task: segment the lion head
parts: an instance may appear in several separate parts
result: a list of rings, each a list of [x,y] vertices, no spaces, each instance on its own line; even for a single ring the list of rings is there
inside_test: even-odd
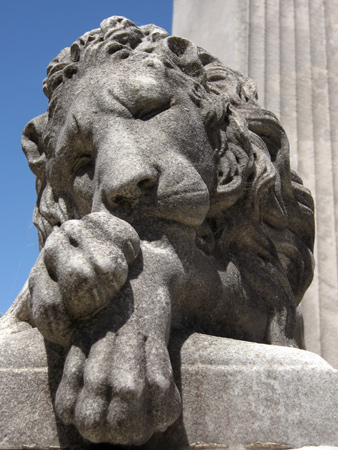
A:
[[[36,176],[37,201],[33,219],[38,231],[41,248],[53,229],[69,219],[78,219],[91,212],[104,208],[133,224],[156,217],[180,222],[197,229],[198,244],[204,251],[231,258],[239,267],[244,284],[257,304],[263,303],[273,310],[276,297],[290,305],[291,315],[311,281],[313,271],[312,252],[314,233],[312,197],[298,176],[290,170],[288,139],[277,118],[272,113],[258,106],[256,87],[250,79],[226,67],[216,58],[186,39],[170,36],[164,30],[153,25],[138,27],[127,19],[115,16],[103,21],[100,27],[83,35],[69,48],[64,49],[48,66],[43,88],[49,100],[48,112],[32,120],[24,130],[22,144],[31,169]],[[132,153],[138,144],[148,163]],[[115,159],[109,163],[113,145]],[[117,181],[125,175],[129,181]]]

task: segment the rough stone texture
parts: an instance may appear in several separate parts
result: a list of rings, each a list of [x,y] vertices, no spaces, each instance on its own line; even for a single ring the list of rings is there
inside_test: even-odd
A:
[[[338,371],[334,369],[324,360],[313,353],[285,347],[268,346],[196,334],[180,345],[180,355],[176,361],[180,362],[181,377],[179,381],[182,394],[184,426],[181,430],[179,425],[167,431],[160,442],[168,448],[175,448],[175,440],[182,442],[185,438],[189,444],[196,442],[209,442],[233,446],[237,444],[246,444],[258,442],[272,442],[293,447],[308,445],[338,445],[338,395],[337,391]]]
[[[222,448],[254,450],[278,450],[309,445],[338,445],[338,395],[337,390],[338,372],[317,355],[300,350],[238,341],[197,334],[187,337],[176,337],[171,343],[170,347],[178,385],[182,394],[183,416],[162,436],[156,435],[141,449],[152,450],[197,448],[201,449]],[[54,414],[48,374],[47,354],[44,342],[37,329],[26,328],[0,343],[1,360],[0,377],[3,392],[1,400],[0,449],[19,449],[23,445],[39,448],[87,448],[88,443],[83,443],[73,428],[62,427]],[[7,368],[2,366],[7,360]],[[13,396],[14,385],[17,390]]]
[[[314,281],[305,295],[302,305],[305,321],[305,337],[306,347],[322,356],[338,369],[338,329],[337,325],[338,315],[338,138],[337,130],[338,98],[338,79],[337,75],[338,59],[338,3],[334,0],[266,0],[215,0],[208,2],[201,0],[174,0],[173,33],[187,38],[212,52],[226,64],[253,78],[257,83],[260,103],[279,117],[287,133],[290,142],[292,167],[297,170],[312,193],[316,202],[316,240],[315,255],[316,265]]]
[[[49,65],[43,89],[49,100],[48,112],[32,120],[23,131],[22,145],[30,166],[36,176],[37,200],[33,219],[38,229],[41,251],[22,292],[7,315],[0,322],[5,341],[3,365],[15,380],[7,384],[6,397],[16,396],[14,360],[21,372],[22,327],[36,327],[45,339],[51,399],[60,420],[90,442],[135,445],[145,444],[154,433],[164,432],[181,415],[180,370],[173,371],[171,357],[175,359],[175,348],[167,349],[172,333],[192,331],[218,336],[225,348],[228,338],[259,343],[257,352],[265,344],[293,347],[302,346],[302,315],[297,307],[312,279],[314,226],[312,197],[296,173],[290,171],[287,137],[276,117],[257,103],[255,85],[251,80],[226,67],[216,58],[186,39],[171,37],[163,30],[151,25],[138,28],[126,18],[112,17],[102,22],[99,28],[83,35],[69,48],[64,49]],[[202,384],[205,373],[198,369],[194,374],[190,385],[200,386],[213,409],[200,419],[211,419],[197,435],[189,421],[196,401],[188,397],[184,413],[194,438],[223,440],[224,426],[214,421],[214,413],[236,402],[232,397],[216,404]],[[224,378],[211,364],[210,385],[223,389]],[[37,388],[31,373],[42,371],[35,359],[28,370],[30,383],[25,395]],[[237,384],[245,390],[253,384],[244,371]],[[318,434],[310,434],[310,439],[324,435],[328,425],[321,419]],[[50,439],[55,440],[55,421],[50,417]],[[272,423],[263,420],[261,424],[280,437]],[[252,404],[265,385],[257,383],[259,389],[253,391]],[[6,353],[7,338],[12,333],[11,354]],[[41,396],[47,398],[47,385],[41,383]],[[309,408],[309,399],[303,395],[300,401]],[[199,355],[199,341],[192,340],[193,346]],[[182,359],[182,365],[189,362],[189,352]],[[183,400],[186,381],[182,371]],[[50,398],[42,411],[48,414]],[[228,369],[235,375],[236,362]],[[260,363],[251,371],[254,377]],[[289,412],[286,406],[279,417]]]
[[[0,382],[1,390],[0,413],[0,449],[7,449],[36,448],[40,449],[53,447],[60,448],[81,448],[82,441],[76,430],[62,425],[55,415],[53,401],[58,381],[62,372],[62,361],[56,349],[51,347],[46,351],[44,340],[41,334],[36,328],[32,328],[26,324],[22,324],[22,330],[14,333],[2,334],[0,338]]]
[[[0,414],[1,418],[0,425],[0,448],[4,449],[21,448],[22,444],[44,446],[51,446],[59,444],[55,420],[54,409],[52,403],[48,380],[48,368],[46,355],[40,351],[43,347],[43,337],[36,328],[32,331],[28,330],[14,335],[9,335],[7,340],[2,337],[0,345],[0,373],[1,393]]]

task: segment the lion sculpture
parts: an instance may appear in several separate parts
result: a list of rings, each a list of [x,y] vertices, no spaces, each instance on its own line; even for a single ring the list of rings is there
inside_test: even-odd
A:
[[[276,116],[258,105],[255,85],[250,79],[224,66],[219,60],[186,39],[169,36],[164,30],[153,25],[139,27],[123,17],[111,17],[61,52],[49,65],[43,89],[49,100],[48,112],[32,120],[23,131],[22,145],[31,169],[36,176],[37,201],[34,213],[41,251],[25,289],[2,322],[24,321],[37,328],[46,339],[62,347],[66,353],[62,379],[57,391],[55,405],[57,413],[65,424],[74,424],[83,437],[93,442],[108,442],[127,445],[145,443],[156,431],[163,431],[180,416],[180,395],[174,381],[168,346],[170,337],[181,330],[196,331],[217,336],[275,345],[302,346],[301,314],[297,307],[312,279],[313,269],[312,251],[314,234],[312,197],[296,173],[290,170],[287,137]]]

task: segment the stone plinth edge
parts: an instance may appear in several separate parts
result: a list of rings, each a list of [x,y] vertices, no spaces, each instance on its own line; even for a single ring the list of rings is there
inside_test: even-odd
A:
[[[338,444],[338,395],[337,391],[338,371],[317,355],[297,349],[258,344],[198,334],[173,339],[170,346],[177,383],[182,394],[183,410],[181,418],[163,434],[157,434],[145,445],[134,448],[160,450],[207,449],[254,450],[279,450],[309,446],[334,446]],[[63,427],[55,417],[53,403],[57,381],[62,372],[62,359],[58,356],[56,348],[45,343],[37,330],[29,329],[0,338],[0,416],[0,449],[13,450],[27,448],[44,450],[87,448],[74,428]]]

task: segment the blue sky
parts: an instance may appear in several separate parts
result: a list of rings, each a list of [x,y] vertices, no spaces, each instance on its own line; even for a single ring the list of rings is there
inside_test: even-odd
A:
[[[5,313],[21,289],[38,255],[37,233],[32,223],[32,214],[35,202],[34,176],[30,171],[20,145],[22,131],[29,120],[47,110],[47,101],[42,92],[42,81],[45,77],[47,65],[63,48],[69,46],[85,32],[98,27],[102,20],[113,15],[124,15],[138,25],[153,23],[164,28],[170,33],[172,20],[172,0],[60,0],[56,2],[48,0],[23,0],[9,1],[1,0],[0,5],[0,36],[1,40],[0,87],[1,106],[0,111],[1,155],[0,198],[1,210],[0,233],[1,251],[0,274],[0,312]]]

